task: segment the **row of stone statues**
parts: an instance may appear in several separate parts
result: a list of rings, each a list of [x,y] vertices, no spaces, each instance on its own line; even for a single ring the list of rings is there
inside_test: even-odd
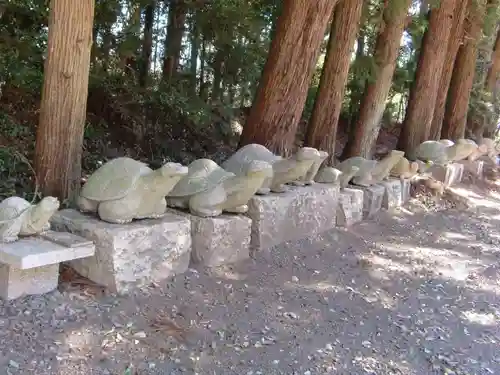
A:
[[[244,146],[220,165],[209,159],[197,159],[187,167],[177,163],[167,163],[157,170],[153,170],[143,163],[127,157],[120,157],[107,162],[92,174],[83,187],[76,203],[80,211],[95,214],[102,220],[112,223],[126,224],[135,219],[158,218],[163,217],[168,207],[187,209],[194,215],[205,217],[219,216],[222,212],[245,213],[248,209],[248,203],[254,194],[285,193],[287,184],[302,186],[315,183],[338,184],[342,189],[350,183],[361,186],[370,186],[391,177],[408,179],[436,164],[443,164],[466,159],[473,161],[485,154],[496,162],[497,149],[493,140],[486,138],[479,147],[473,140],[461,139],[456,142],[445,140],[423,142],[416,150],[413,160],[406,159],[402,151],[394,150],[378,162],[360,157],[352,157],[340,163],[335,167],[321,166],[329,154],[309,147],[302,147],[289,159],[274,154],[262,145],[252,144]],[[0,203],[0,239],[4,242],[16,241],[19,235],[33,235],[50,229],[49,220],[59,208],[59,201],[53,197],[47,197],[35,206],[19,197],[11,197]]]

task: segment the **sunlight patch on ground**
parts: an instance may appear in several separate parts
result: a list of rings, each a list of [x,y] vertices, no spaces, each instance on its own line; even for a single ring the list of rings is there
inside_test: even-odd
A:
[[[498,324],[498,320],[496,316],[494,314],[490,313],[481,313],[473,310],[469,310],[461,313],[461,318],[471,323],[486,326],[494,326]]]
[[[446,239],[453,240],[463,240],[472,241],[476,240],[476,237],[472,235],[469,235],[467,236],[461,233],[446,231],[441,234],[441,237]]]

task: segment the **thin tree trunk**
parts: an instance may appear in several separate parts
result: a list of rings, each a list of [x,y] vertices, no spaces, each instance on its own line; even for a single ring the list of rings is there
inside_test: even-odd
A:
[[[377,38],[375,49],[375,61],[377,65],[377,74],[375,80],[366,84],[358,117],[349,135],[348,141],[341,158],[348,158],[354,156],[362,156],[367,158],[371,158],[372,149],[377,139],[380,128],[380,123],[383,116],[386,100],[390,90],[400,45],[401,37],[404,29],[411,0],[401,0],[396,2],[390,2],[384,10],[383,16],[385,24]]]
[[[192,88],[193,93],[196,93],[197,81],[197,64],[200,46],[198,29],[194,15],[193,16],[191,28],[191,39],[190,62],[190,72]]]
[[[481,34],[484,21],[486,6],[486,0],[475,0],[470,3],[468,14],[465,23],[465,38],[464,43],[459,49],[454,66],[447,100],[445,113],[441,135],[441,138],[446,139],[457,140],[464,137],[467,119],[468,105],[474,80],[476,60],[478,52],[478,45]]]
[[[289,153],[294,143],[298,124],[300,120],[310,83],[318,57],[325,30],[335,5],[336,0],[284,0],[282,12],[277,21],[275,36],[272,40],[268,56],[256,95],[255,99],[240,140],[240,146],[252,143],[259,143],[268,147],[271,151],[285,155]]]
[[[305,144],[328,152],[329,156],[327,164],[334,165],[337,127],[340,114],[352,55],[361,17],[363,5],[363,0],[341,0],[335,9],[329,39],[325,61],[313,110],[306,134]]]
[[[213,73],[213,83],[212,88],[211,99],[212,103],[219,103],[221,100],[221,96],[223,91],[221,87],[223,73],[224,57],[224,51],[218,48],[214,58]]]
[[[184,27],[186,16],[187,7],[182,0],[170,0],[169,19],[165,41],[165,54],[163,64],[163,80],[171,80],[174,76],[179,66],[182,44],[182,40],[184,33]]]
[[[94,13],[94,0],[80,0],[78,4],[70,0],[51,0],[50,7],[48,45],[48,54],[45,62],[44,79],[39,124],[37,130],[35,157],[35,164],[37,179],[43,194],[55,196],[62,200],[75,198],[80,187],[82,147],[85,121],[92,38],[92,29]]]
[[[498,30],[496,38],[494,48],[491,60],[491,65],[489,68],[488,73],[486,79],[486,85],[485,83],[486,89],[491,93],[495,87],[496,82],[498,78],[498,74],[500,71],[500,30]]]
[[[454,10],[457,0],[441,0],[440,7],[431,9],[429,27],[425,33],[417,66],[416,75],[410,91],[410,97],[398,144],[398,149],[405,151],[408,155],[412,155],[417,146],[422,142],[428,139],[431,127],[439,82],[448,49],[442,47],[448,45]]]
[[[150,69],[151,65],[151,60],[153,40],[153,36],[154,16],[156,5],[155,1],[151,1],[145,8],[145,16],[143,40],[141,63],[141,68],[139,74],[139,85],[142,87],[146,87]]]
[[[429,139],[434,140],[440,140],[442,125],[445,113],[447,95],[450,85],[454,65],[459,48],[464,38],[464,24],[468,6],[469,0],[459,0],[456,4],[454,12],[453,24],[451,28],[450,38],[447,47],[446,57],[440,79],[436,97],[436,102],[434,110]]]

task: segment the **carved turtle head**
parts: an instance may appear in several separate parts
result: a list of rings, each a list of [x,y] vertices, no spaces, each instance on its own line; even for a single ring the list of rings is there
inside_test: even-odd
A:
[[[54,214],[59,209],[60,205],[60,201],[56,197],[48,196],[42,199],[37,205],[33,207],[33,211],[31,213],[31,224],[41,228],[46,223],[47,223]]]

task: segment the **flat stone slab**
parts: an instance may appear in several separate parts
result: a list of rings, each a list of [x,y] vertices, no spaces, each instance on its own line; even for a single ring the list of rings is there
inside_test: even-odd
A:
[[[336,225],[340,227],[347,227],[355,223],[360,222],[363,218],[364,191],[360,189],[345,188],[339,192],[339,196],[337,208]]]
[[[0,244],[0,263],[12,266],[23,270],[50,265],[72,260],[93,256],[95,252],[95,247],[93,243],[81,237],[68,233],[60,233],[51,231],[38,236],[22,238],[15,242],[4,244]],[[64,244],[65,240],[70,243],[69,246]]]
[[[390,179],[381,183],[384,188],[384,193],[382,203],[382,208],[387,209],[392,209],[397,207],[401,207],[404,203],[404,197],[405,193],[403,190],[403,182],[399,179]]]
[[[138,220],[128,224],[113,224],[102,221],[92,215],[87,215],[71,209],[66,209],[58,212],[51,220],[52,227],[56,230],[77,234],[95,243],[96,248],[95,256],[68,262],[79,274],[118,293],[128,293],[131,288],[146,285],[152,282],[159,282],[179,273],[185,272],[189,265],[191,246],[191,224],[188,218],[170,213],[159,219]]]
[[[59,233],[50,231],[39,236],[21,238],[16,242],[0,244],[0,297],[9,300],[28,295],[44,294],[56,289],[58,285],[59,271],[59,263],[71,260],[94,256],[95,248],[93,243],[78,236],[67,233]]]
[[[371,218],[382,209],[382,205],[385,192],[385,187],[379,184],[375,184],[368,187],[352,186],[351,189],[355,189],[363,191],[363,219],[367,219]]]
[[[445,166],[441,165],[433,165],[425,172],[432,176],[435,180],[443,182],[444,186],[447,187],[457,184],[461,182],[464,168],[464,165],[459,163],[452,163]]]
[[[310,186],[296,187],[288,186],[288,191],[284,193],[273,193],[263,196],[254,196],[249,202],[249,210],[247,214],[252,220],[251,252],[267,249],[284,242],[310,237],[335,227],[337,206],[339,193],[339,186],[332,184],[323,184],[317,183]]]
[[[484,168],[485,162],[481,160],[470,161],[468,160],[463,160],[456,163],[458,164],[462,164],[464,167],[464,171],[466,171],[470,173],[474,176],[478,178],[483,178],[484,174]]]
[[[209,217],[205,218],[182,212],[174,211],[178,214],[187,217],[191,223],[191,237],[192,241],[191,260],[192,264],[200,264],[208,267],[212,267],[239,262],[249,258],[250,256],[250,248],[251,228],[252,220],[246,216],[225,214],[215,217]]]

